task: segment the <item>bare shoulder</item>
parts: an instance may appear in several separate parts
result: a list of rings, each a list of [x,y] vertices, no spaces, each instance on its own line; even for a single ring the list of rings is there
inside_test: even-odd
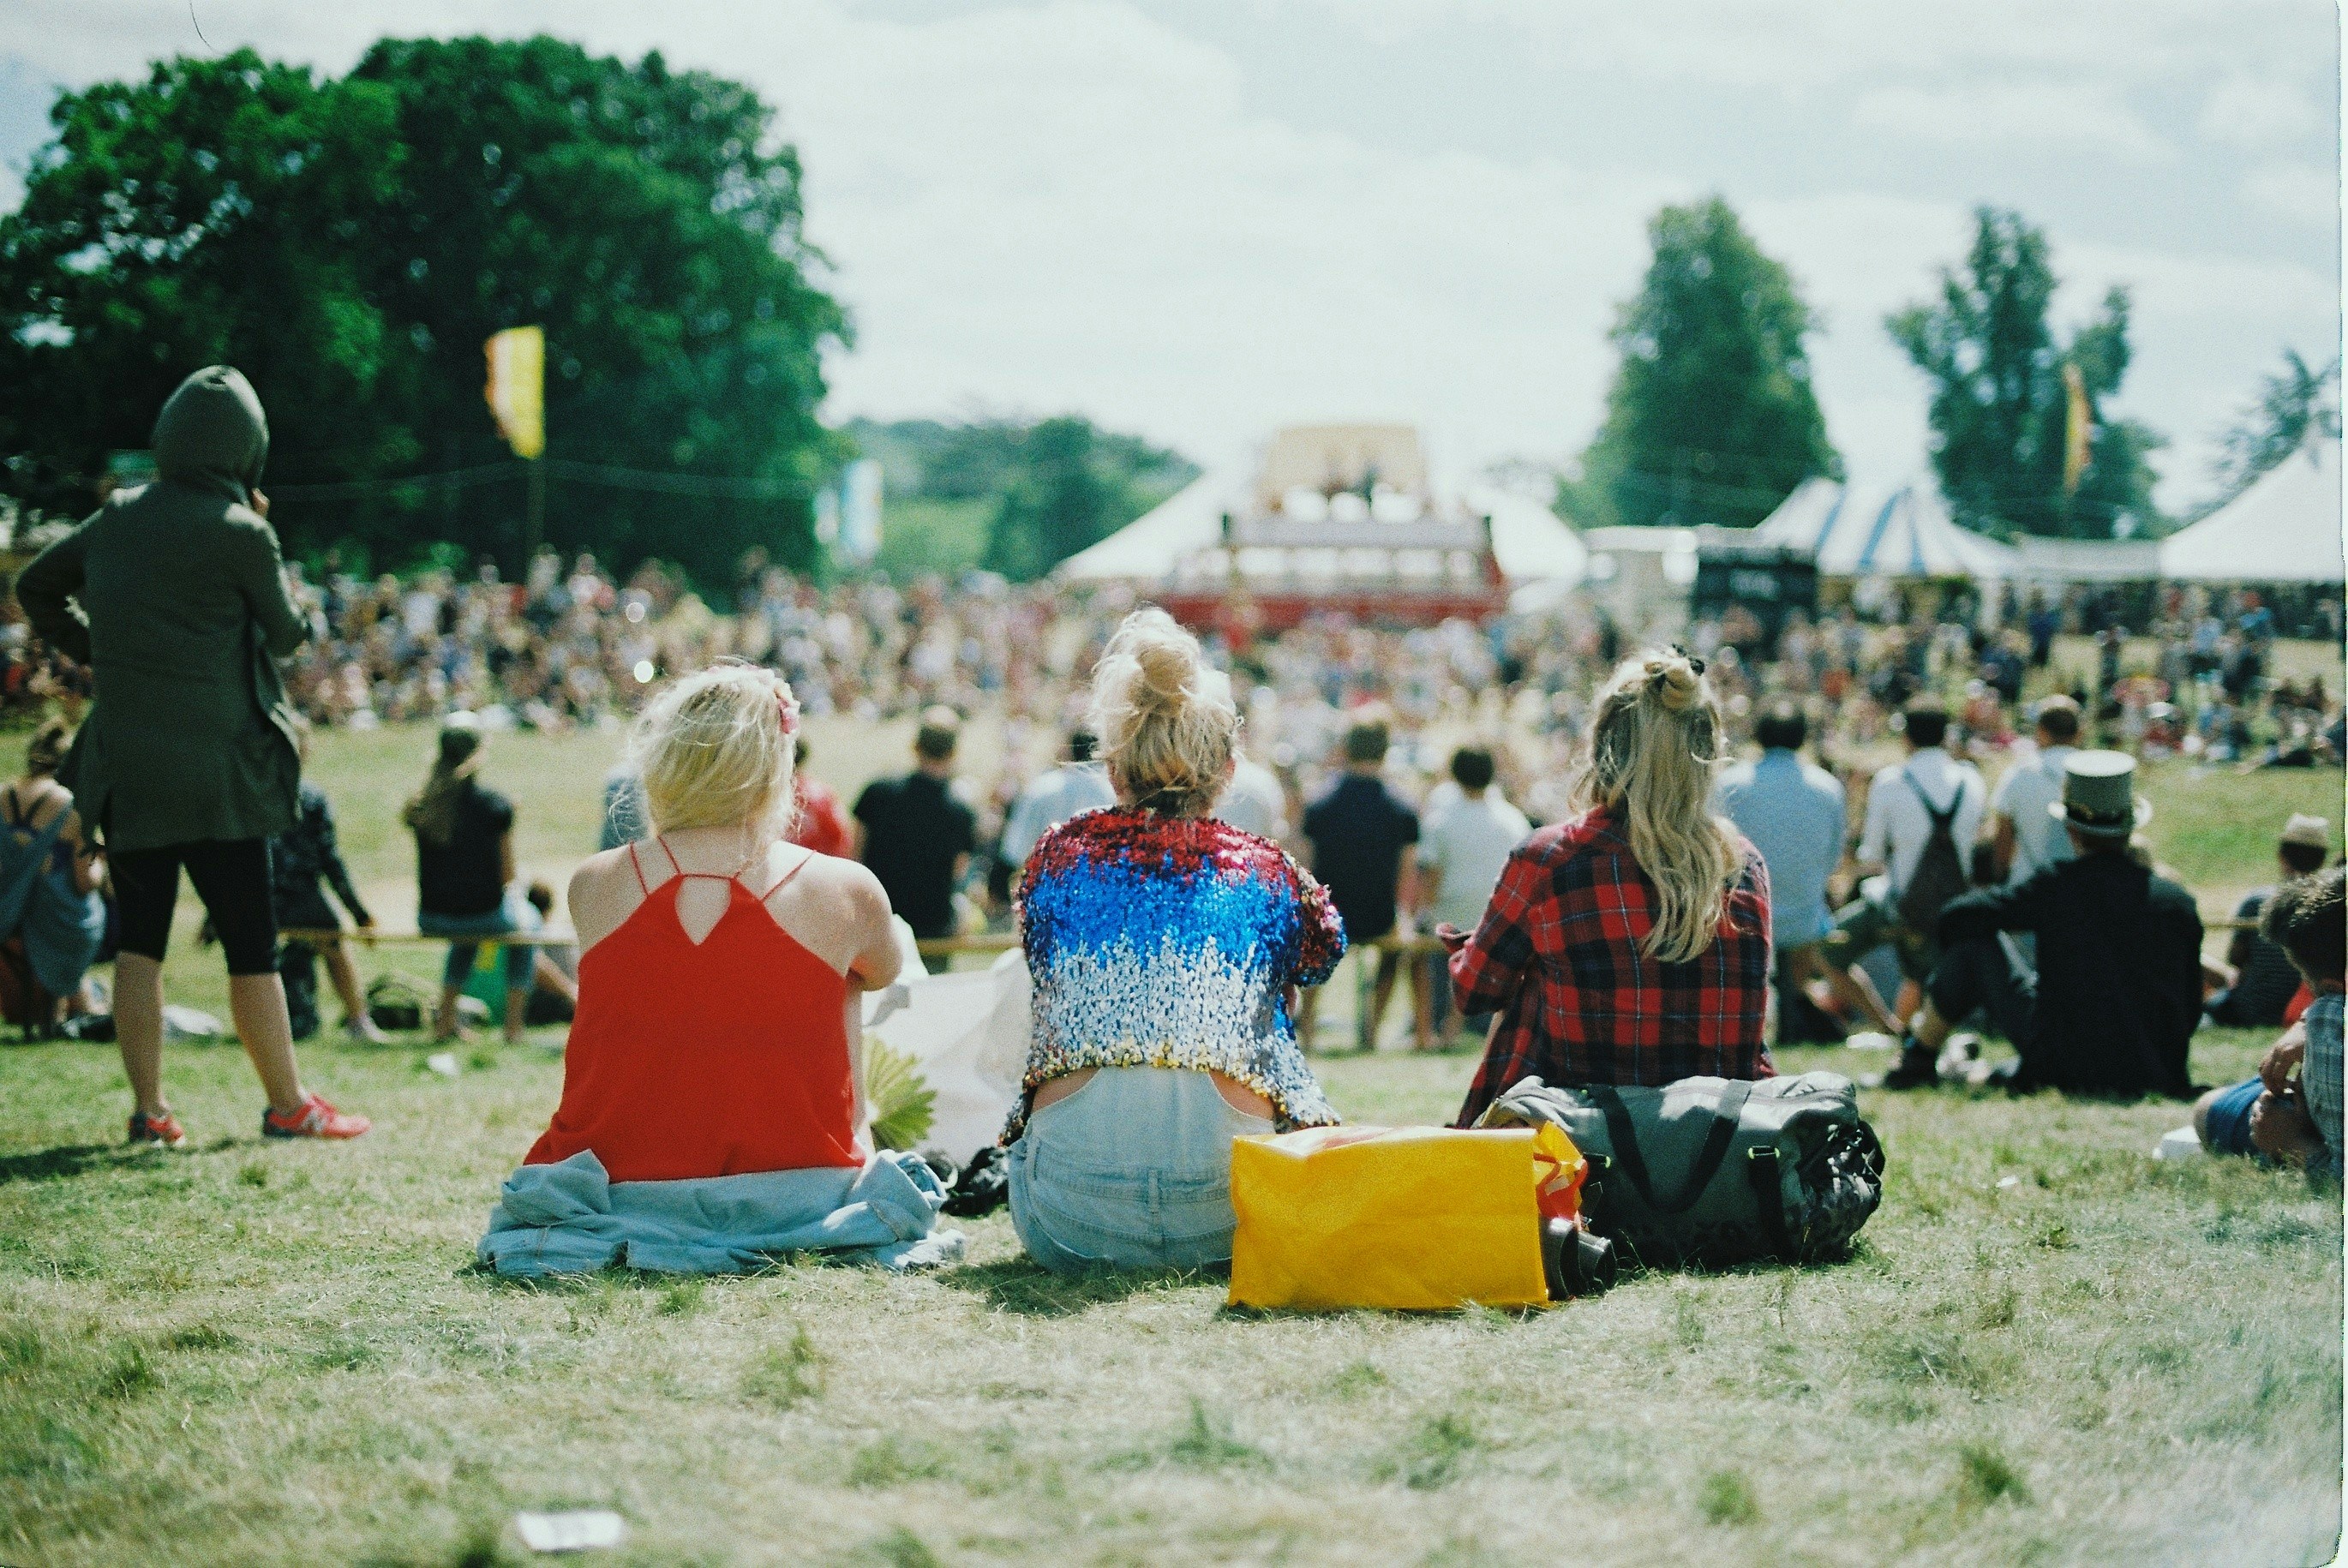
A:
[[[624,921],[644,895],[624,847],[592,855],[577,868],[569,882],[566,907],[583,948],[592,945]]]
[[[806,891],[856,909],[860,913],[877,910],[884,917],[889,911],[887,896],[876,876],[860,861],[808,851],[804,868],[793,874],[793,881]]]

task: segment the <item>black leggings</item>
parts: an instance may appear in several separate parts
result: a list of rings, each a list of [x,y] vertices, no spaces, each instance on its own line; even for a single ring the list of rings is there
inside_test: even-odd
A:
[[[110,852],[108,858],[119,914],[119,951],[161,961],[166,954],[182,866],[209,914],[232,977],[274,974],[277,931],[273,910],[267,841],[254,839],[192,842],[146,850]]]

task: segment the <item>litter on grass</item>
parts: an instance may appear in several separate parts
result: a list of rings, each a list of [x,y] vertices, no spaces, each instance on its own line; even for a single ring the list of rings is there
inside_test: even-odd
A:
[[[428,1056],[426,1059],[425,1066],[433,1072],[450,1078],[458,1078],[461,1068],[454,1053],[442,1052]]]
[[[618,1547],[625,1538],[625,1523],[618,1513],[608,1511],[578,1511],[554,1513],[521,1512],[516,1516],[516,1528],[525,1545],[531,1551],[545,1554]]]
[[[2153,1150],[2155,1160],[2168,1161],[2188,1160],[2201,1157],[2205,1152],[2201,1140],[2192,1126],[2188,1124],[2165,1132]]]

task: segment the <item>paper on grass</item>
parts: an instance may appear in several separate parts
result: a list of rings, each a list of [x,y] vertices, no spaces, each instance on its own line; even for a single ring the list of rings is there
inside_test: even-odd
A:
[[[516,1516],[516,1527],[525,1545],[534,1552],[545,1553],[575,1552],[619,1546],[625,1537],[625,1523],[618,1513],[607,1511],[580,1511],[552,1513],[521,1512]]]

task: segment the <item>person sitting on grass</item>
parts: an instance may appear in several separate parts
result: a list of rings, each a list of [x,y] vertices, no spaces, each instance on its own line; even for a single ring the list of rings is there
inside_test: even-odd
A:
[[[456,1005],[478,956],[480,937],[505,936],[537,929],[539,922],[518,881],[512,839],[514,807],[502,796],[478,782],[486,738],[472,714],[452,713],[440,730],[434,766],[422,790],[406,806],[403,818],[416,838],[419,886],[418,930],[425,935],[450,939],[435,1026],[437,1040],[462,1038]],[[507,943],[502,956],[505,987],[503,1037],[509,1046],[520,1041],[533,975],[535,949],[528,944]]]
[[[2079,751],[2066,759],[2062,798],[2048,810],[2065,822],[2075,856],[2046,866],[2019,885],[1972,891],[1946,905],[1938,928],[1941,956],[1902,1053],[1912,1070],[1884,1087],[1908,1088],[1936,1081],[1935,1065],[1952,1030],[1978,1010],[2013,1045],[2021,1058],[1994,1076],[2014,1093],[2046,1088],[2092,1095],[2187,1097],[2188,1047],[2202,1009],[2201,923],[2193,898],[2185,889],[2156,874],[2132,851],[2131,836],[2150,816],[2150,803],[2134,795],[2135,760],[2116,751]],[[2001,933],[2035,935],[2035,968]]]
[[[2348,975],[2348,872],[2338,867],[2286,882],[2265,901],[2260,935],[2287,953],[2315,995],[2305,1013],[2265,1055],[2256,1077],[2203,1095],[2194,1107],[2194,1126],[2205,1148],[2216,1154],[2261,1154],[2279,1162],[2305,1165],[2311,1176],[2338,1182],[2342,1171],[2343,978]]]
[[[1768,875],[1758,851],[1708,805],[1722,744],[1721,707],[1699,661],[1676,649],[1639,654],[1618,666],[1596,696],[1588,756],[1572,788],[1578,816],[1539,830],[1512,853],[1473,936],[1448,926],[1436,934],[1452,949],[1451,976],[1462,1012],[1502,1012],[1456,1123],[1469,1128],[1493,1100],[1522,1078],[1537,1076],[1551,1085],[1663,1085],[1694,1075],[1754,1079],[1776,1075],[1764,1038],[1772,945]]]
[[[21,941],[26,975],[33,985],[34,1026],[44,1032],[56,1026],[60,1006],[76,1015],[86,1011],[85,977],[103,938],[107,918],[98,890],[103,862],[98,849],[88,841],[71,793],[54,777],[67,752],[72,732],[63,718],[53,717],[37,728],[28,745],[23,776],[0,789],[0,886],[15,904],[13,935]]]
[[[360,931],[371,930],[375,923],[339,852],[336,826],[331,805],[321,788],[306,777],[301,783],[294,827],[270,841],[272,894],[280,927],[320,933],[339,933],[340,921],[324,891],[328,885]],[[321,1025],[317,1008],[315,961],[322,957],[343,1008],[345,1037],[362,1043],[383,1044],[386,1038],[369,1016],[347,943],[339,935],[286,939],[280,953],[278,969],[286,989],[294,1037],[298,1042],[314,1037]],[[303,762],[309,762],[310,726],[304,720],[297,723]]]
[[[2241,901],[2235,916],[2249,923],[2235,931],[2226,959],[2235,976],[2231,984],[2209,996],[2205,1012],[2213,1023],[2234,1026],[2271,1028],[2280,1026],[2301,984],[2300,972],[2286,952],[2260,934],[2261,910],[2275,890],[2271,885],[2255,890]],[[2289,818],[2276,845],[2277,867],[2284,882],[2321,871],[2329,850],[2329,823],[2325,818],[2295,812]]]
[[[559,1107],[505,1190],[479,1255],[507,1273],[571,1272],[623,1259],[638,1268],[739,1271],[783,1251],[839,1248],[901,1264],[930,1233],[943,1195],[927,1167],[911,1155],[873,1155],[861,1078],[861,994],[893,983],[901,965],[886,893],[866,867],[788,843],[797,707],[781,677],[757,666],[728,662],[677,681],[644,710],[632,739],[653,836],[583,861],[567,896],[581,944],[578,992]]]
[[[1011,1217],[1025,1249],[1046,1269],[1071,1274],[1097,1265],[1200,1267],[1229,1261],[1235,1222],[1228,1185],[1233,1137],[1338,1121],[1298,1047],[1293,1019],[1297,989],[1323,983],[1344,952],[1345,934],[1326,892],[1278,847],[1209,816],[1230,779],[1239,719],[1226,676],[1204,664],[1197,640],[1159,610],[1130,614],[1109,643],[1093,676],[1096,711],[1116,806],[1079,815],[1044,834],[1032,851],[1017,896],[1023,944],[1034,982],[1033,1034],[1020,1099],[1006,1127]]]

